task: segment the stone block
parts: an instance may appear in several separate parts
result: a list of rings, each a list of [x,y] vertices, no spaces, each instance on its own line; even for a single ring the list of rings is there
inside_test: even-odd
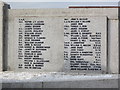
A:
[[[20,17],[15,17],[14,19],[14,23],[9,29],[10,29],[8,35],[9,39],[8,44],[9,49],[8,51],[9,57],[8,55],[9,61],[9,66],[10,70],[15,71],[31,71],[54,72],[60,72],[64,71],[69,72],[74,71],[72,72],[91,73],[95,73],[93,72],[100,73],[106,73],[107,67],[107,37],[107,17],[98,17],[82,16],[76,17],[70,16],[62,17],[64,16],[58,17],[59,16],[49,17],[46,16],[42,17],[22,16]],[[10,28],[14,25],[13,29]],[[76,48],[76,50],[72,49]],[[9,35],[12,34],[14,35]]]
[[[6,88],[42,88],[42,82],[25,82],[27,83],[23,82],[19,83],[20,82],[16,83],[11,83],[13,82],[9,83],[2,83],[2,87],[3,89]]]
[[[71,81],[57,82],[44,82],[43,84],[43,88],[118,88],[118,80],[86,80],[82,81],[83,80],[79,81]]]
[[[7,24],[8,20],[8,9],[11,7],[9,5],[3,2],[0,2],[0,71],[1,71],[5,70],[3,69],[7,67],[4,66],[7,61],[6,56],[7,58],[7,39],[8,41],[7,37],[8,23]]]
[[[3,69],[3,9],[4,3],[2,2],[0,2],[0,71],[4,70]]]

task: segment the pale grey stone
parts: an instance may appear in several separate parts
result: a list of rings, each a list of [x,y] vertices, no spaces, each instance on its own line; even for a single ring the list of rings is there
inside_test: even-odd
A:
[[[106,17],[102,17],[86,16],[87,17],[80,16],[78,17],[74,16],[74,17],[71,15],[71,16],[62,17],[64,16],[59,17],[57,16],[52,17],[48,16],[50,17],[45,16],[43,17],[41,16],[37,17],[27,16],[18,17],[14,17],[14,22],[12,21],[9,22],[9,24],[14,24],[12,25],[13,26],[9,25],[9,31],[8,38],[9,36],[8,47],[8,56],[9,60],[8,62],[10,70],[15,71],[31,71],[32,69],[27,69],[29,70],[23,68],[18,69],[18,64],[20,64],[24,65],[24,59],[20,60],[18,58],[18,53],[19,45],[18,47],[19,32],[19,28],[22,27],[23,31],[22,30],[23,34],[25,31],[24,27],[25,23],[19,24],[19,20],[21,19],[25,19],[22,21],[24,22],[24,20],[33,21],[38,21],[36,20],[44,21],[43,32],[42,36],[46,37],[45,42],[44,40],[44,45],[46,46],[50,46],[50,49],[46,50],[48,51],[43,52],[41,58],[44,58],[49,60],[49,62],[46,62],[42,68],[38,70],[35,70],[34,68],[34,71],[50,72],[65,71],[71,71],[70,68],[69,62],[65,62],[64,60],[64,56],[63,55],[65,50],[64,47],[64,40],[65,42],[64,33],[64,18],[84,18],[88,18],[89,21],[90,19],[90,24],[86,24],[88,27],[89,31],[93,33],[94,36],[96,33],[97,32],[101,33],[101,62],[102,70],[98,71],[92,71],[94,72],[87,70],[88,71],[84,71],[81,73],[86,73],[90,72],[91,73],[95,72],[100,73],[106,73],[107,67],[107,46],[107,19]],[[96,51],[92,50],[94,45],[92,42],[89,41],[85,44],[89,44],[90,43],[92,47],[88,48],[86,48],[86,50],[91,51],[93,51],[93,56],[87,57],[85,58],[84,56],[83,58],[87,59],[91,63],[93,63],[95,59],[96,60],[95,56],[95,52]],[[69,68],[67,68],[65,67],[65,65],[66,63]],[[23,42],[22,40],[23,46],[25,41],[23,40]],[[78,72],[80,72],[80,70],[75,71]],[[70,37],[66,39],[69,39],[70,41]],[[69,49],[68,52],[70,52]],[[9,35],[12,34],[14,35]],[[69,57],[70,59],[70,56]]]
[[[2,2],[0,2],[0,71],[4,70],[3,69],[3,9],[4,3]]]
[[[69,73],[40,73],[36,72],[38,73],[24,72],[25,73],[21,72],[17,73],[13,72],[3,72],[5,73],[1,73],[2,77],[1,76],[0,80],[4,81],[2,82],[3,84],[4,89],[5,87],[14,88],[36,88],[34,87],[39,88],[118,88],[119,83],[118,78],[119,80],[118,74],[100,74],[94,75],[96,74],[88,75],[76,74],[76,75],[72,73],[71,74]]]
[[[15,70],[14,65],[17,65],[12,63],[16,63],[16,60],[13,59],[16,58],[12,56],[17,56],[13,54],[16,53],[12,51],[11,46],[16,46],[13,40],[14,40],[14,35],[16,35],[14,31],[13,33],[15,23],[15,18],[24,17],[42,17],[72,17],[70,16],[77,17],[81,17],[79,16],[87,17],[85,16],[94,17],[107,17],[106,27],[107,29],[107,33],[106,33],[108,37],[107,36],[107,40],[105,39],[107,41],[107,45],[106,49],[108,49],[107,55],[108,55],[105,60],[105,61],[107,65],[107,72],[110,73],[118,73],[119,71],[119,44],[118,46],[119,41],[119,37],[118,33],[119,29],[119,8],[78,8],[74,9],[20,9],[22,10],[13,9],[7,10],[9,11],[8,14],[9,20],[8,18],[9,25],[8,23],[9,28],[8,33],[8,56],[9,60],[7,60],[8,64],[7,63],[6,68],[10,71],[11,71]],[[63,66],[64,68],[64,64],[65,63],[61,62],[62,64],[60,67],[57,62],[56,66],[59,66],[59,68]],[[63,68],[60,69],[62,70],[58,70],[58,68],[55,68],[57,72],[58,71],[63,71]],[[58,58],[56,62],[59,61]],[[107,63],[106,61],[107,59]],[[2,66],[1,64],[0,66]],[[63,46],[62,47],[63,49]],[[62,57],[63,59],[63,56]]]
[[[111,73],[119,73],[119,62],[120,64],[119,57],[119,38],[120,40],[119,35],[119,23],[118,25],[119,21],[120,20],[115,20],[117,19],[113,20],[108,20],[108,46],[107,44],[108,48],[108,72]]]
[[[10,82],[12,83],[2,83],[2,88],[42,88],[42,82],[32,82],[28,83],[30,82],[22,83],[24,82],[21,83],[17,82],[19,83],[14,83]]]
[[[72,81],[57,82],[44,82],[43,84],[43,88],[118,88],[118,80],[93,80],[87,81],[89,80],[81,81],[74,81],[70,80]]]

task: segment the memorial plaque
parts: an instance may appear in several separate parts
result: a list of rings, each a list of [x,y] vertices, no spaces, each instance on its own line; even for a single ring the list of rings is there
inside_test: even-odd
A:
[[[107,22],[106,17],[71,17],[69,18],[65,18],[64,21],[64,53],[65,67],[67,70],[76,71],[91,72],[102,72],[102,73],[106,71],[106,61],[107,63],[106,56],[106,42],[107,36],[106,38],[107,32]]]
[[[92,72],[98,72],[102,73],[106,72],[107,64],[107,46],[106,48],[107,40],[107,18],[105,17],[81,17],[83,16],[77,17],[62,17],[64,16],[58,17],[57,16],[51,17],[34,17],[30,16],[24,17],[26,16],[16,17],[14,21],[14,36],[13,41],[14,41],[12,45],[16,46],[18,47],[14,47],[14,55],[13,53],[11,59],[13,59],[14,64],[13,66],[15,71],[30,71],[55,72],[59,71],[78,72],[83,72],[87,73]]]
[[[15,69],[19,71],[23,70],[28,71],[34,70],[35,71],[42,71],[46,72],[47,71],[62,71],[62,70],[64,63],[64,46],[63,41],[64,43],[64,36],[63,38],[64,31],[62,25],[64,23],[61,23],[62,20],[56,17],[57,18],[47,17],[20,17],[15,19],[15,28],[17,37],[16,39],[17,41],[16,46],[17,46],[16,50],[15,65]],[[60,23],[57,23],[58,22]]]

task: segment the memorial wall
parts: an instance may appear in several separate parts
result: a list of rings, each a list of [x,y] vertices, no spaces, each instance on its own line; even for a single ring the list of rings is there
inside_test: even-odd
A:
[[[13,32],[14,32],[13,38],[11,37],[10,37],[13,41],[10,46],[9,51],[12,51],[16,53],[10,53],[10,61],[13,60],[14,65],[13,65],[9,67],[14,69],[13,70],[17,71],[21,71],[25,70],[30,71],[32,70],[37,71],[35,70],[42,71],[51,71],[55,72],[60,71],[85,71],[90,72],[88,71],[101,72],[106,72],[106,64],[107,50],[106,46],[107,42],[107,18],[105,17],[89,17],[91,16],[85,17],[80,16],[74,17],[71,16],[67,17],[60,17],[56,16],[52,17],[47,16],[45,17],[34,17],[30,16],[24,17],[18,17],[14,19],[14,28]],[[11,46],[15,46],[13,47],[11,49]]]
[[[4,62],[3,63],[1,70],[19,72],[19,71],[32,72],[59,72],[82,73],[119,73],[119,8],[69,8],[65,9],[7,9],[7,13],[5,13],[6,18],[1,15],[0,17],[1,23],[0,21],[1,41],[1,45],[3,45],[3,51],[0,52],[5,55],[0,55],[5,57],[0,59],[0,62]],[[3,12],[3,9],[0,9],[0,12]],[[2,25],[7,28],[2,28],[1,24]],[[2,30],[5,33],[2,36]],[[3,21],[6,19],[7,22]],[[1,37],[4,36],[4,39]],[[1,22],[5,22],[4,24]]]

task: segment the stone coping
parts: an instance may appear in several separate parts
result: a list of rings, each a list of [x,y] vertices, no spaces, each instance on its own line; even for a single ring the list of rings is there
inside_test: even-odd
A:
[[[56,72],[51,72],[47,73],[43,72],[45,73],[31,72],[0,72],[0,81],[2,81],[2,83],[6,83],[17,82],[52,82],[50,81],[54,82],[67,81],[75,81],[90,80],[103,80],[114,79],[118,79],[118,76],[120,75],[116,74],[89,74],[85,75],[87,74],[72,73]]]

